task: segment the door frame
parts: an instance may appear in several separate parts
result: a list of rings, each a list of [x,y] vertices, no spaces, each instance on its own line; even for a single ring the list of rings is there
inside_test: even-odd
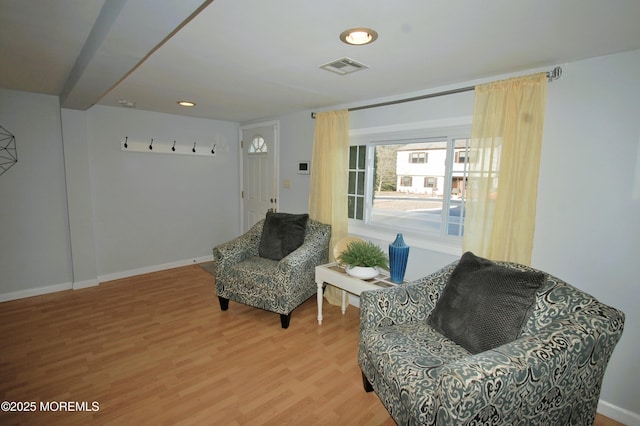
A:
[[[272,182],[275,194],[273,195],[276,199],[276,211],[279,211],[279,141],[280,133],[279,128],[280,124],[279,120],[273,120],[264,122],[254,123],[246,125],[241,125],[239,129],[238,143],[239,163],[239,171],[240,203],[240,215],[239,228],[241,234],[247,231],[243,229],[244,223],[244,199],[243,195],[244,187],[244,171],[243,162],[244,148],[242,144],[243,134],[244,130],[260,127],[274,126],[274,135],[273,152],[274,156],[273,165],[274,176],[273,177],[274,181]]]

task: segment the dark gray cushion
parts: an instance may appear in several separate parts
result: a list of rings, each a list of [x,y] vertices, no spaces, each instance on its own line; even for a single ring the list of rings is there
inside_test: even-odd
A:
[[[259,247],[259,253],[260,257],[276,260],[280,260],[298,248],[304,241],[308,214],[300,214],[276,213],[268,212],[263,226],[263,230]]]
[[[536,291],[545,281],[545,274],[540,272],[518,270],[498,265],[491,261],[477,256],[470,252],[465,252],[459,261],[428,319],[428,323],[439,332],[474,354],[488,350],[517,339],[527,319],[535,301]]]

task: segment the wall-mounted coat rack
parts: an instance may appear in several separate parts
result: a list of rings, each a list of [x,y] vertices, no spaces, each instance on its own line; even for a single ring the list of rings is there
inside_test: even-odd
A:
[[[123,151],[168,154],[175,154],[192,155],[207,156],[211,157],[216,155],[216,144],[212,142],[208,144],[196,142],[179,142],[175,140],[171,141],[161,141],[151,138],[147,141],[137,140],[133,140],[126,136],[121,142],[121,150]]]

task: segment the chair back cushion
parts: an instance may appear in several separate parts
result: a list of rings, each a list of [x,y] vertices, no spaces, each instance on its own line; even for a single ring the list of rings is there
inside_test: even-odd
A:
[[[297,214],[268,212],[263,227],[259,248],[259,256],[267,259],[278,260],[282,259],[302,245],[304,241],[307,221],[309,216],[308,214]]]
[[[545,281],[546,276],[543,272],[517,270],[501,265],[467,252],[462,257],[452,273],[442,293],[428,319],[429,324],[444,335],[472,353],[480,353],[517,339],[530,315],[534,305],[537,290]]]

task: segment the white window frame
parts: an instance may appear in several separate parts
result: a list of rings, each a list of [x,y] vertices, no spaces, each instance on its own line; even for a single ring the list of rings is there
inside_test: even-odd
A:
[[[374,239],[392,242],[397,232],[402,232],[411,242],[411,246],[458,256],[462,253],[462,238],[444,235],[436,235],[420,232],[400,231],[369,223],[373,200],[373,151],[375,145],[389,144],[398,141],[408,141],[420,139],[442,137],[448,140],[460,138],[470,138],[471,132],[471,116],[451,119],[429,121],[359,129],[351,129],[350,134],[350,145],[367,145],[367,161],[365,193],[365,205],[364,220],[348,219],[349,234],[359,236],[366,239]],[[454,160],[453,155],[456,150],[452,149],[447,152],[447,164],[452,167]]]

